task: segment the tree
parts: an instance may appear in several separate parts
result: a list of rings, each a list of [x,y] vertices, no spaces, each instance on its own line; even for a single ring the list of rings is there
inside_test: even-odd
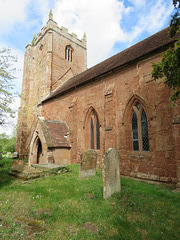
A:
[[[169,33],[171,38],[175,36],[177,36],[177,42],[176,42],[174,47],[169,49],[163,54],[162,58],[159,63],[155,64],[153,64],[152,76],[154,80],[156,80],[160,78],[163,78],[164,83],[171,89],[174,91],[170,97],[170,101],[171,101],[176,104],[176,100],[180,97],[180,0],[173,0],[173,4],[175,9],[175,13],[172,17],[170,24],[170,29]]]
[[[1,147],[0,152],[3,151],[4,153],[9,152],[15,152],[16,150],[16,138],[17,128],[18,127],[14,126],[12,135],[10,136],[9,136],[5,133],[0,134],[0,145]]]
[[[0,50],[0,125],[3,125],[7,123],[8,121],[9,116],[6,114],[9,113],[10,115],[10,117],[14,117],[14,113],[10,107],[10,105],[13,101],[13,96],[14,98],[15,94],[13,91],[14,86],[13,83],[13,79],[15,79],[15,78],[14,74],[16,69],[13,66],[15,61],[16,63],[17,59],[17,58],[11,55],[11,53],[10,49],[6,49]]]

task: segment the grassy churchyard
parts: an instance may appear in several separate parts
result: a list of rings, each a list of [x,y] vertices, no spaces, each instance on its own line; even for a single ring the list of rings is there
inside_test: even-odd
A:
[[[158,239],[167,240],[180,239],[180,194],[172,191],[174,187],[163,184],[152,184],[121,177],[121,193],[115,194],[110,198],[103,200],[102,178],[101,169],[98,169],[96,176],[85,179],[79,179],[79,164],[69,166],[70,171],[66,173],[59,175],[55,173],[51,175],[34,180],[25,181],[9,176],[8,173],[12,160],[8,159],[4,159],[0,161],[0,239],[54,239],[103,239],[110,239],[131,240],[138,239],[153,240]]]

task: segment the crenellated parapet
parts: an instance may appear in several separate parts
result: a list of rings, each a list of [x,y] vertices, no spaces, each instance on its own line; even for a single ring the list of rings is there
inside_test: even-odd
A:
[[[74,33],[69,33],[67,28],[63,27],[65,26],[58,27],[57,23],[53,20],[52,10],[49,14],[49,19],[47,23],[46,24],[37,35],[35,33],[32,42],[25,47],[32,46],[38,45],[36,44],[50,31],[54,31],[62,36],[66,38],[70,41],[75,43],[84,48],[87,49],[87,40],[85,32],[84,35],[82,39],[78,39],[77,35]]]
[[[86,47],[87,43],[85,33],[81,41],[76,34],[68,32],[67,28],[63,27],[59,28],[57,24],[53,19],[52,11],[49,12],[49,20],[37,35],[35,33],[31,43],[27,45],[24,60],[24,66],[22,90],[21,107],[19,111],[18,123],[17,146],[17,150],[21,156],[27,156],[29,149],[29,143],[34,129],[34,122],[36,122],[37,116],[41,116],[41,106],[38,104],[53,91],[66,81],[75,75],[79,74],[87,69],[87,54]]]

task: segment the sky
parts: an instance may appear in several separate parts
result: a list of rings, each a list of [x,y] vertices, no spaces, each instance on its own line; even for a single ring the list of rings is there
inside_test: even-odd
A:
[[[17,68],[16,78],[14,82],[14,90],[21,93],[22,80],[23,76],[23,65],[25,48],[32,40],[35,33],[38,34],[47,21],[50,9],[52,9],[54,22],[55,20],[59,27],[63,26],[67,28],[70,33],[76,33],[79,39],[82,39],[85,31],[87,38],[87,62],[88,68],[116,54],[168,26],[173,12],[172,0],[0,0],[0,49],[4,48],[10,48],[13,55],[18,56],[18,61],[15,67]],[[17,117],[11,121],[11,126],[0,128],[0,133],[4,132],[10,135],[12,126],[16,124]],[[16,111],[20,104],[20,98],[16,97],[11,107]]]

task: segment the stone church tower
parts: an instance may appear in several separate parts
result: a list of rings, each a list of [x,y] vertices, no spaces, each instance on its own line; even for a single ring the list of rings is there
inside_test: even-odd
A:
[[[67,29],[64,27],[59,28],[53,18],[52,12],[50,10],[49,19],[45,27],[42,28],[39,34],[35,35],[31,43],[27,45],[24,60],[24,64],[23,81],[21,99],[21,104],[18,115],[17,138],[17,150],[20,155],[20,158],[24,157],[28,155],[30,141],[36,122],[38,116],[41,116],[41,101],[65,82],[72,77],[86,70],[87,68],[86,34],[80,41],[74,33],[69,34]]]

